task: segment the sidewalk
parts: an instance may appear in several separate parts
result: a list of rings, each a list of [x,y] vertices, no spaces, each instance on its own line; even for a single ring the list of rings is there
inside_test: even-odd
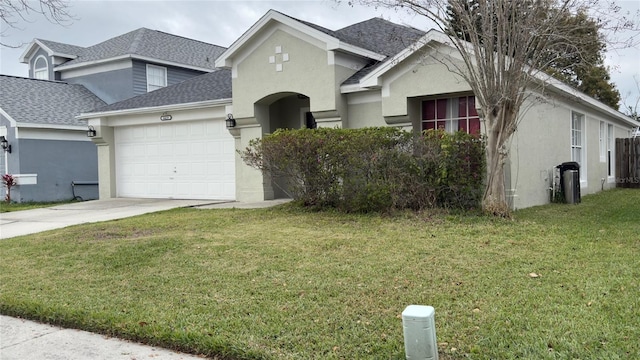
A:
[[[65,329],[35,322],[0,315],[0,360],[23,360],[27,359],[48,360],[110,360],[114,359],[129,360],[141,360],[145,359],[162,360],[202,360],[202,357],[174,352],[160,348],[147,346],[131,342],[73,329]]]

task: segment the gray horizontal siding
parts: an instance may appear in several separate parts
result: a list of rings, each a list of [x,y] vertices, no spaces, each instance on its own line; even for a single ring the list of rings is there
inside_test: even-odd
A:
[[[71,84],[79,84],[84,86],[107,104],[110,104],[130,98],[135,96],[132,78],[132,68],[126,68],[117,70],[109,71],[66,79],[64,81]]]
[[[137,61],[133,61],[133,91],[135,95],[140,95],[147,92],[146,67],[147,62]],[[168,86],[176,84],[193,77],[204,74],[204,72],[181,68],[156,64],[151,65],[161,66],[167,68],[167,80]]]

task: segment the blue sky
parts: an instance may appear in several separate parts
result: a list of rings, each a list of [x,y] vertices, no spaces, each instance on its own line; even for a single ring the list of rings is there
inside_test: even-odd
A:
[[[400,11],[348,5],[346,1],[337,2],[332,0],[290,1],[241,1],[192,0],[176,1],[142,0],[116,1],[112,0],[70,0],[71,6],[69,10],[75,18],[71,23],[63,26],[51,23],[35,15],[27,16],[28,22],[19,22],[16,28],[10,28],[2,24],[2,42],[21,47],[17,48],[0,47],[0,73],[8,75],[27,76],[27,66],[18,60],[26,45],[35,38],[39,38],[82,46],[89,46],[141,27],[158,30],[227,47],[271,8],[297,18],[314,23],[330,29],[338,29],[377,16],[395,22],[426,30],[431,26],[426,19]],[[611,75],[622,96],[629,104],[634,103],[640,96],[640,43],[635,48],[608,51],[606,64],[611,66]],[[625,10],[640,11],[640,0],[617,1]],[[636,40],[640,42],[640,34]]]

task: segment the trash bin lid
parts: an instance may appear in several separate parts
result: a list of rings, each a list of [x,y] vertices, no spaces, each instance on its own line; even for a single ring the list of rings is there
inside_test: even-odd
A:
[[[563,163],[557,166],[557,168],[559,168],[561,172],[564,172],[566,170],[579,170],[580,166],[581,165],[577,162],[563,162]]]

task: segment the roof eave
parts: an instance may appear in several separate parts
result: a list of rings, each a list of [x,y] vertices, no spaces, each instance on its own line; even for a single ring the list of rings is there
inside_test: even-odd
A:
[[[184,68],[197,71],[208,72],[216,71],[216,69],[207,68],[183,64],[159,59],[148,57],[132,54],[127,54],[119,56],[103,59],[88,61],[70,65],[64,64],[55,67],[55,71],[63,71],[93,66],[126,59],[139,60],[169,66]]]
[[[545,74],[540,73],[535,77],[539,81],[543,81],[548,86],[557,91],[567,95],[579,102],[593,109],[595,109],[612,117],[632,127],[637,127],[638,123],[631,118],[620,112],[606,105],[600,101],[573,88],[561,81]],[[549,76],[546,79],[542,76]]]
[[[202,108],[213,107],[232,104],[232,98],[226,98],[224,99],[220,99],[208,100],[197,102],[177,104],[173,104],[157,106],[138,108],[97,112],[82,113],[75,118],[77,119],[89,119],[103,117],[127,115],[133,115],[154,112],[175,111]]]
[[[22,128],[50,129],[57,130],[66,130],[83,131],[87,130],[85,125],[69,125],[55,124],[37,123],[17,122],[15,127]]]

